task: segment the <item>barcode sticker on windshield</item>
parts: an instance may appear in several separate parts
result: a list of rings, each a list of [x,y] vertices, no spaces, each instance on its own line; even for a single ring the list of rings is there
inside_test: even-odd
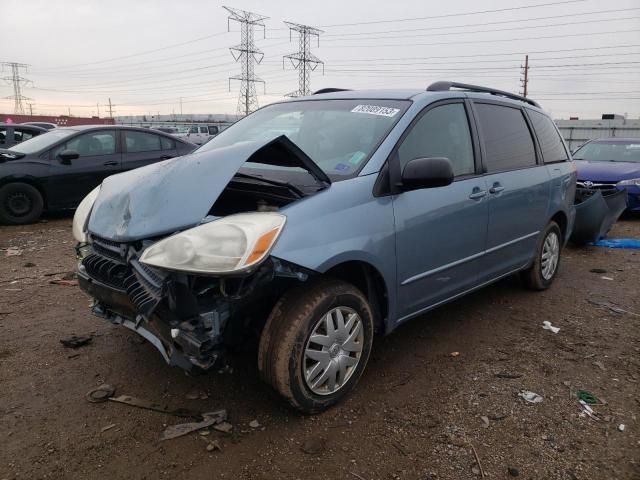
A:
[[[401,109],[372,105],[358,105],[350,111],[353,113],[363,113],[391,117],[395,116]]]

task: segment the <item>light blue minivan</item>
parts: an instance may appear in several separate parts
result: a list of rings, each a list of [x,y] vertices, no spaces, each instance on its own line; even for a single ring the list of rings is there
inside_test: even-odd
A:
[[[452,82],[436,82],[423,91],[353,91],[326,89],[310,96],[271,104],[239,121],[192,154],[109,177],[83,201],[75,213],[73,228],[77,243],[79,286],[94,298],[93,313],[133,330],[154,344],[168,363],[189,370],[210,368],[223,357],[224,347],[258,340],[258,367],[264,379],[298,410],[315,413],[339,401],[352,390],[366,367],[375,333],[388,334],[401,323],[506,276],[519,273],[527,286],[539,290],[549,287],[557,274],[561,251],[573,227],[576,172],[567,149],[555,125],[534,101],[503,91]]]

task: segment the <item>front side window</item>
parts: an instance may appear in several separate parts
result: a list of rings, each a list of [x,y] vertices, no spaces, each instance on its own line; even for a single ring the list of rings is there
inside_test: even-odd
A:
[[[160,136],[152,133],[133,131],[124,131],[126,150],[129,153],[135,153],[161,150]]]
[[[568,160],[568,156],[561,138],[553,122],[550,118],[543,114],[532,110],[528,110],[534,130],[539,141],[544,163],[551,163]]]
[[[29,130],[25,130],[17,129],[17,127],[14,131],[14,141],[16,142],[20,142],[28,140],[34,137],[36,134]]]
[[[460,103],[439,106],[428,111],[417,121],[398,149],[400,164],[402,169],[411,159],[429,157],[445,157],[449,159],[452,165],[455,177],[475,173],[474,158],[470,129],[464,105]]]
[[[210,135],[214,135],[218,133],[218,127],[216,126],[209,126],[208,128],[208,132]]]
[[[532,137],[524,117],[520,109],[492,104],[476,103],[475,108],[478,114],[480,127],[483,137],[486,154],[485,165],[488,173],[504,171],[536,166],[536,156]]]
[[[77,152],[80,157],[107,155],[114,154],[116,148],[115,135],[115,131],[97,131],[82,134],[59,146],[54,155],[64,150],[69,150]]]
[[[58,128],[42,134],[14,146],[10,148],[10,150],[26,154],[29,154],[39,152],[53,146],[54,144],[71,135],[77,133],[77,131],[69,128]]]
[[[208,130],[206,126],[202,126],[198,128],[200,129],[200,133],[208,134]]]
[[[282,135],[286,136],[311,158],[334,182],[353,176],[367,161],[410,105],[409,101],[369,99],[341,99],[339,100],[308,100],[284,102],[267,106],[246,117],[220,133],[200,148],[198,152],[207,151],[248,141],[259,141],[266,142]],[[277,167],[269,165],[246,162],[245,168],[268,170],[270,175],[282,178],[288,172],[305,172],[299,167]]]
[[[574,153],[573,158],[576,160],[601,161],[608,162],[625,162],[640,163],[640,138],[636,141],[615,141],[617,140],[591,142],[584,145]]]

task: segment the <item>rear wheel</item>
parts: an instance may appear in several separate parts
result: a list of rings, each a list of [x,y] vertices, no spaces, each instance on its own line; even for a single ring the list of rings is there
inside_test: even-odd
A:
[[[35,222],[40,216],[43,210],[44,202],[41,194],[36,188],[29,184],[15,182],[0,187],[0,223],[10,224],[15,225],[31,223]]]
[[[277,303],[268,320],[261,338],[259,352],[259,369],[264,380],[272,386],[295,408],[306,413],[315,413],[327,408],[343,399],[354,387],[363,372],[369,357],[373,339],[373,316],[369,305],[363,294],[352,285],[338,280],[322,280],[306,288],[287,292]]]
[[[547,226],[540,238],[532,266],[521,274],[523,281],[527,287],[536,290],[543,290],[548,288],[552,283],[556,275],[558,270],[563,242],[561,230],[555,221],[551,221]]]

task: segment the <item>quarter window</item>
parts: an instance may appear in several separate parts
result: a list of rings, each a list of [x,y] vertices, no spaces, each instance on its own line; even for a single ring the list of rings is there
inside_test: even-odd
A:
[[[161,145],[163,150],[171,150],[176,148],[176,144],[174,140],[163,136],[160,137],[161,141]]]
[[[544,163],[550,163],[568,160],[568,156],[560,136],[552,120],[545,115],[532,110],[528,110],[534,130],[540,143]]]
[[[135,131],[124,131],[127,152],[132,153],[155,151],[161,150],[160,136],[155,134]]]
[[[414,125],[398,149],[400,164],[402,168],[412,159],[424,157],[446,157],[452,162],[454,175],[459,176],[474,173],[474,156],[469,125],[464,105],[459,103],[440,106],[428,111]]]
[[[478,113],[480,127],[483,137],[486,154],[485,162],[488,173],[524,168],[536,165],[535,151],[532,137],[523,114],[520,109],[490,104],[476,104],[475,108]]]

